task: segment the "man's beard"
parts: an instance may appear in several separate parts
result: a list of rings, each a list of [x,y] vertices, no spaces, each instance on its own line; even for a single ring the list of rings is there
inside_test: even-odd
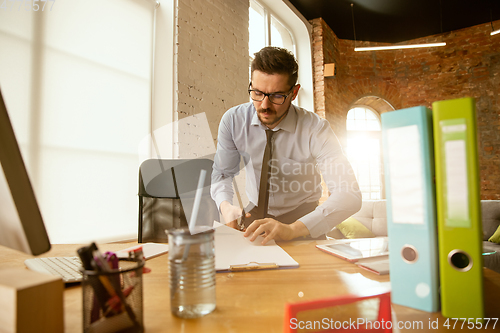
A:
[[[288,110],[279,117],[275,116],[277,115],[276,111],[275,111],[271,109],[265,109],[261,108],[257,110],[257,114],[259,119],[261,123],[267,126],[272,126],[274,125],[280,121],[287,115],[288,111]],[[274,116],[274,118],[266,119],[261,118],[261,113],[265,113],[264,112],[269,114],[270,116]]]

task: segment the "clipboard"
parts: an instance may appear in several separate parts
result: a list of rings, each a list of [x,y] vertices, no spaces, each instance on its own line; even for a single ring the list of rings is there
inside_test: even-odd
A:
[[[215,264],[217,272],[264,270],[273,269],[296,268],[300,265],[285,251],[272,240],[265,245],[261,245],[262,237],[259,237],[253,242],[243,236],[243,232],[234,229],[218,222],[214,222],[215,234]]]

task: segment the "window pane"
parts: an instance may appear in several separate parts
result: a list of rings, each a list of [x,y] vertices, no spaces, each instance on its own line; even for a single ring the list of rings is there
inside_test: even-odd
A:
[[[271,28],[271,44],[272,46],[281,47],[283,48],[284,47],[283,42],[281,35],[274,25],[272,25]]]
[[[292,38],[290,33],[287,28],[286,28],[273,16],[271,16],[271,45],[274,46],[283,47],[294,53],[294,46]]]
[[[379,123],[378,119],[367,119],[366,126],[366,130],[373,131],[380,131],[380,121]]]
[[[357,179],[362,193],[363,199],[380,199],[382,190],[381,183],[381,164],[380,141],[380,135],[375,135],[376,132],[381,133],[380,121],[373,111],[362,107],[357,107],[350,110],[347,115],[346,125],[347,133],[347,139],[346,154],[353,167]]]
[[[250,57],[253,57],[254,53],[258,52],[261,49],[266,46],[265,29],[264,9],[258,4],[252,1],[251,0],[249,11],[249,53]]]
[[[377,118],[373,112],[369,110],[365,109],[364,108],[365,114],[365,116],[367,120],[377,120]]]
[[[381,130],[380,126],[380,122],[378,118],[373,111],[361,107],[357,107],[352,109],[348,112],[347,119],[348,119],[347,124],[348,125],[347,130],[373,131],[379,131]],[[349,121],[353,120],[354,122]]]
[[[354,119],[347,119],[346,124],[346,128],[348,131],[351,130],[356,130],[356,123]]]

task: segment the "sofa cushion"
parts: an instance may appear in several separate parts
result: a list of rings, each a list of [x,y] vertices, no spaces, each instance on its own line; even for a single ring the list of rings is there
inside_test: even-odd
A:
[[[352,216],[355,218],[374,233],[377,236],[387,236],[387,229],[386,206],[386,200],[363,200],[361,209],[355,214]]]
[[[488,240],[490,242],[496,243],[500,244],[500,225],[495,232]]]
[[[499,200],[481,200],[482,218],[483,236],[483,240],[486,241],[495,233],[500,225],[500,207]]]
[[[387,227],[386,200],[379,200],[374,202],[373,209],[373,214],[372,231],[375,235],[380,236],[388,236]]]
[[[355,238],[366,238],[375,237],[375,235],[365,226],[353,217],[350,217],[335,227],[346,237],[350,239]]]

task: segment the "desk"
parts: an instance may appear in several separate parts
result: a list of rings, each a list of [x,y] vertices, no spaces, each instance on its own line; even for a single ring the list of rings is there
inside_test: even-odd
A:
[[[144,321],[147,332],[237,332],[283,332],[284,302],[295,302],[358,292],[389,282],[389,275],[379,276],[359,268],[355,265],[325,253],[315,248],[316,241],[294,241],[279,243],[300,265],[300,268],[276,270],[229,273],[216,273],[217,307],[213,313],[198,319],[185,320],[174,317],[170,312],[168,272],[168,255],[164,255],[148,260],[145,265],[153,270],[144,276]],[[439,313],[429,313],[393,304],[393,309],[396,316],[392,321],[408,325],[420,322],[424,325],[424,329],[402,329],[401,332],[450,332],[442,325],[446,319]],[[64,292],[65,332],[82,332],[82,312],[81,286],[68,286]],[[485,268],[484,273],[485,305],[487,318],[500,318],[500,274]],[[12,267],[25,268],[23,262],[29,256],[0,246],[0,268]],[[42,256],[74,256],[79,245],[53,245],[52,250]],[[104,244],[99,246],[101,250],[116,251],[133,245],[131,242],[126,244]],[[428,330],[429,321],[439,320],[439,329]],[[500,328],[500,322],[495,329],[480,330],[484,332],[495,332]]]

